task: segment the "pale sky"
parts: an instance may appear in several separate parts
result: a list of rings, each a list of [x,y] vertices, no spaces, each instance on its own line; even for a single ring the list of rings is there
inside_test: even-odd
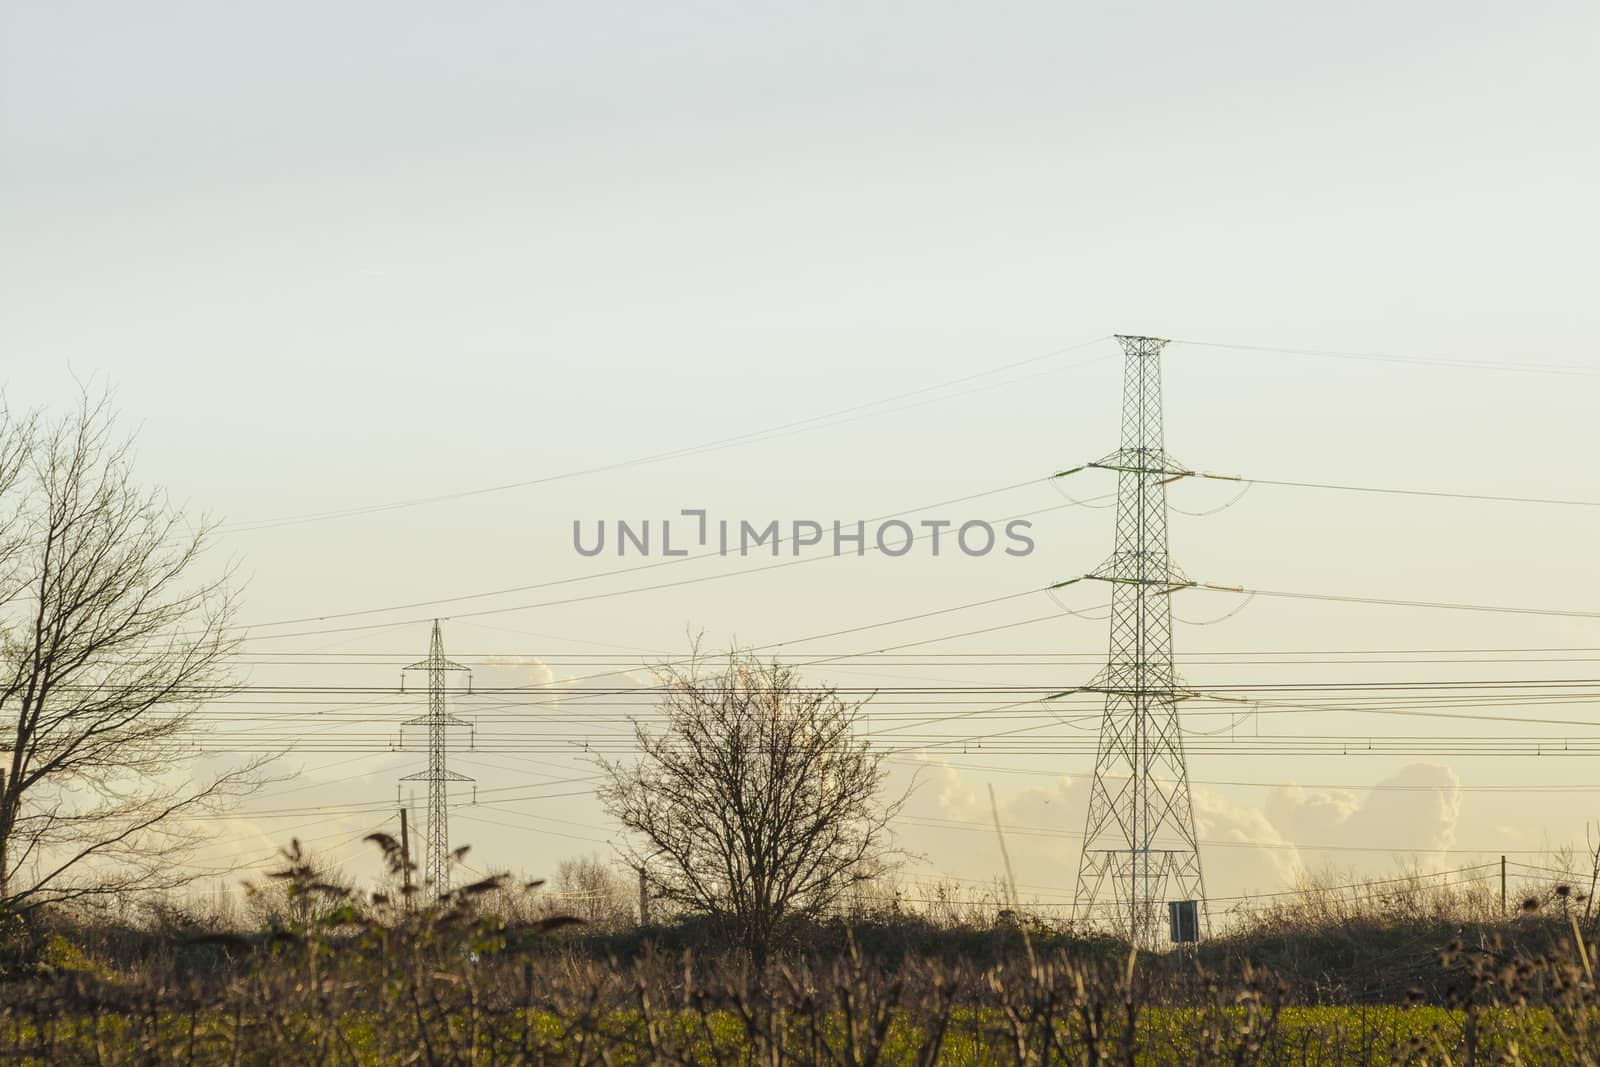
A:
[[[1600,17],[1594,4],[728,5],[13,3],[0,5],[0,325],[12,405],[61,405],[81,379],[111,385],[138,441],[140,478],[228,522],[214,558],[242,563],[246,623],[266,624],[576,579],[519,593],[252,631],[253,684],[384,687],[425,650],[431,616],[481,687],[558,680],[683,652],[687,630],[762,646],[1032,590],[1095,567],[1111,549],[1111,512],[1073,507],[1037,515],[1032,556],[849,558],[610,598],[466,616],[757,566],[729,558],[591,580],[630,561],[572,551],[572,520],[664,518],[697,506],[720,518],[854,520],[1011,486],[1116,448],[1120,356],[1110,334],[1502,364],[1600,366],[1593,339],[1599,157],[1593,53]],[[1260,722],[1261,734],[1418,738],[1408,755],[1224,749],[1258,724],[1186,704],[1209,891],[1278,890],[1299,866],[1385,875],[1413,856],[1434,869],[1582,839],[1592,791],[1597,756],[1461,755],[1453,737],[1596,739],[1593,702],[1478,710],[1579,725],[1386,717],[1342,708]],[[1191,467],[1268,479],[1600,500],[1593,445],[1600,376],[1326,358],[1176,343],[1166,351],[1168,447]],[[1227,511],[1172,519],[1173,557],[1197,580],[1299,592],[1595,612],[1600,510],[1256,487]],[[1257,598],[1231,619],[1177,629],[1179,666],[1193,685],[1594,677],[1597,620]],[[1006,746],[935,751],[903,835],[927,860],[906,877],[987,880],[1000,871],[984,790],[992,782],[1011,825],[1047,829],[1011,842],[1019,879],[1046,901],[1071,897],[1095,709]],[[616,834],[581,782],[584,742],[620,726],[579,704],[490,709],[479,699],[477,745],[454,764],[497,804],[455,809],[451,834],[482,864],[550,874],[563,856],[607,852]],[[394,694],[358,723],[335,692],[319,703],[254,704],[219,720],[212,747],[299,740],[286,781],[252,802],[257,810],[327,809],[244,820],[206,854],[220,864],[298,834],[339,856],[376,820],[423,753],[386,748],[420,703]],[[1023,666],[886,656],[816,666],[812,676],[846,685],[1075,685],[1105,649],[1104,622],[1067,617],[912,650],[1031,654]],[[795,646],[794,659],[841,655],[993,627],[1060,611],[1041,594]],[[422,506],[253,530],[252,523],[527,482],[748,434],[728,447]],[[1008,516],[1065,503],[1043,482],[939,510],[955,520]],[[1427,656],[1379,667],[1266,653],[1486,648],[1583,651]],[[1174,485],[1173,505],[1202,512],[1232,498],[1219,482]],[[1024,366],[772,434],[761,432],[1038,358]],[[1238,607],[1237,597],[1197,592],[1177,612],[1199,623]],[[1034,718],[945,723],[955,737],[1042,723]],[[875,732],[925,709],[880,696]],[[1078,475],[1078,497],[1110,491],[1109,475]],[[1100,593],[1073,589],[1067,607],[1093,607]]]

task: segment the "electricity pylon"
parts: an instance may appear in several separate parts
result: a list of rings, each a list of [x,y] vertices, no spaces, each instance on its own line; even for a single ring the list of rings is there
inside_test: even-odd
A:
[[[426,770],[402,777],[401,781],[426,781],[428,785],[428,813],[424,867],[424,889],[439,898],[450,890],[448,815],[448,781],[470,782],[474,780],[446,767],[447,727],[471,725],[448,714],[446,707],[445,676],[446,671],[468,671],[467,667],[444,657],[439,620],[434,619],[428,657],[402,669],[402,688],[405,671],[426,670],[428,678],[428,713],[424,716],[407,721],[404,725],[426,725],[428,729],[428,766]]]
[[[1191,584],[1172,564],[1168,556],[1166,482],[1187,473],[1168,460],[1163,443],[1160,355],[1164,339],[1118,335],[1125,357],[1120,450],[1092,466],[1117,471],[1116,541],[1112,556],[1089,576],[1111,584],[1110,646],[1107,668],[1085,689],[1106,694],[1074,902],[1075,914],[1092,922],[1108,922],[1138,946],[1156,948],[1159,905],[1168,899],[1204,901],[1204,887],[1177,705],[1180,694],[1173,665],[1170,593]]]

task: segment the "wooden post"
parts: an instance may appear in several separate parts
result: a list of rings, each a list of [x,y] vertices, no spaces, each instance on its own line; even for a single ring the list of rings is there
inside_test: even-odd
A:
[[[5,769],[0,766],[0,900],[6,896],[8,888],[6,876],[6,869],[9,859],[9,848],[10,826],[5,821],[6,816]]]
[[[409,843],[408,814],[407,809],[402,806],[400,812],[402,863],[405,909],[410,910],[412,906],[412,899],[413,895],[410,891],[412,883]]]
[[[1502,855],[1500,859],[1500,899],[1502,911],[1502,917],[1507,916],[1507,867],[1506,856]]]
[[[639,869],[639,902],[640,926],[650,926],[648,877],[646,870],[642,865]]]

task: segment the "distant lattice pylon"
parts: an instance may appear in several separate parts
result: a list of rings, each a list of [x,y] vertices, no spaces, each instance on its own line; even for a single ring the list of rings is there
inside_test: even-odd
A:
[[[1164,453],[1160,353],[1166,341],[1150,337],[1118,336],[1126,356],[1120,450],[1093,466],[1118,472],[1115,546],[1111,557],[1091,576],[1111,584],[1110,646],[1107,667],[1087,689],[1105,693],[1105,702],[1075,895],[1075,913],[1094,924],[1109,924],[1136,944],[1155,948],[1163,902],[1173,900],[1204,901],[1204,886],[1178,711],[1179,690],[1173,664],[1170,593],[1188,583],[1168,559],[1166,482],[1182,473]]]
[[[447,727],[470,725],[448,714],[446,704],[445,673],[449,671],[468,671],[466,667],[444,657],[439,620],[434,619],[429,653],[426,659],[405,667],[403,671],[426,670],[428,679],[428,711],[424,716],[407,721],[404,725],[426,725],[428,729],[428,766],[426,770],[402,777],[401,781],[426,781],[428,786],[428,814],[423,862],[424,890],[437,898],[450,890],[450,852],[448,826],[448,781],[472,782],[471,778],[447,768]]]

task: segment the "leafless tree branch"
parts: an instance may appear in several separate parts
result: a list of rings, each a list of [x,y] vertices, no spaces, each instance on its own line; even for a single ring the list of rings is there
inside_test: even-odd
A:
[[[196,714],[204,703],[234,690],[229,661],[237,649],[228,572],[207,580],[194,578],[215,526],[206,520],[193,526],[160,492],[139,491],[132,479],[130,441],[117,435],[108,395],[84,392],[77,410],[58,420],[0,410],[0,909],[24,913],[40,906],[143,889],[173,888],[193,878],[181,861],[203,837],[200,819],[247,794],[260,783],[263,761],[253,761],[201,782],[184,780],[198,755]]]
[[[631,834],[630,862],[650,867],[658,895],[688,909],[726,921],[742,945],[761,953],[795,921],[820,915],[853,884],[880,875],[898,854],[888,828],[905,799],[880,800],[887,773],[883,756],[855,733],[862,704],[843,701],[833,687],[804,684],[793,668],[734,650],[719,669],[707,672],[697,654],[687,666],[661,667],[665,727],[658,732],[639,720],[634,725],[641,758],[635,763],[599,761],[608,780],[600,793],[605,806]]]

